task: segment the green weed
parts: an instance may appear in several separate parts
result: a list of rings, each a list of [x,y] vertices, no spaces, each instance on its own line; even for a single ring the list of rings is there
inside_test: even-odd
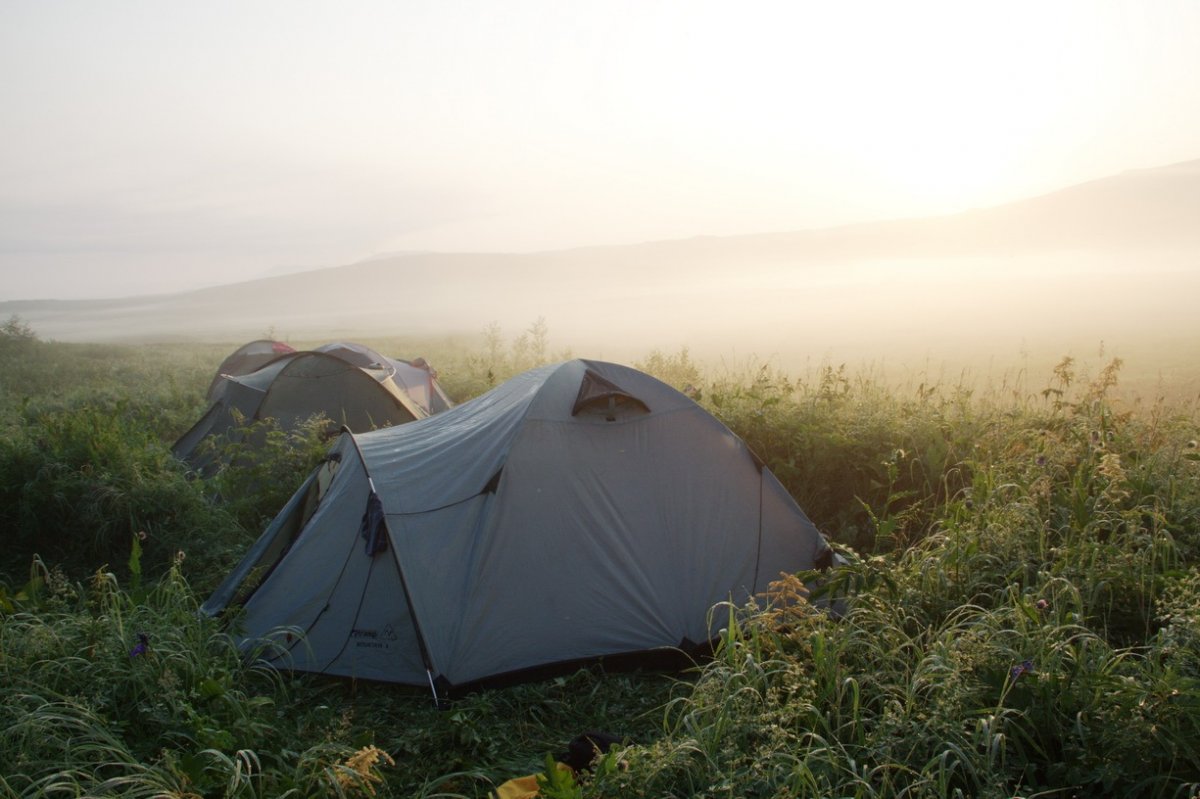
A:
[[[267,445],[207,479],[190,479],[166,447],[203,412],[203,391],[227,345],[98,346],[53,344],[22,335],[17,324],[0,335],[0,521],[6,544],[0,584],[0,796],[483,796],[508,777],[543,773],[548,794],[588,797],[847,797],[1194,796],[1200,784],[1200,576],[1200,423],[1194,403],[1138,402],[1117,391],[1122,364],[1112,361],[1087,378],[1083,364],[1063,358],[1040,389],[1005,387],[987,394],[967,383],[896,388],[875,376],[828,365],[800,379],[767,367],[710,378],[687,355],[652,353],[641,364],[715,413],[751,446],[841,549],[847,564],[826,575],[782,575],[768,594],[743,607],[720,607],[722,635],[714,658],[684,675],[611,674],[596,666],[542,682],[473,693],[438,711],[420,689],[284,674],[249,664],[215,623],[196,614],[198,603],[325,450],[316,425],[287,436],[267,424],[257,431]],[[426,355],[456,400],[466,400],[529,365],[555,359],[541,319],[507,343],[494,325],[479,340],[367,341],[384,352]],[[546,759],[583,730],[608,730],[632,741],[570,779],[547,770]],[[844,612],[833,618],[816,600],[836,596]]]

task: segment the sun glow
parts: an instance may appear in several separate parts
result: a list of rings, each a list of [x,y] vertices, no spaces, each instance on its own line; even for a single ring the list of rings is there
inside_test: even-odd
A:
[[[108,294],[113,286],[190,287],[295,267],[334,265],[393,250],[523,251],[687,237],[809,229],[869,220],[930,215],[1013,201],[1120,171],[1193,160],[1200,135],[1200,71],[1194,68],[1200,4],[1016,0],[1002,5],[925,0],[909,3],[682,2],[629,0],[583,6],[539,0],[517,5],[363,1],[349,11],[331,3],[151,4],[130,13],[86,3],[58,16],[41,4],[7,4],[0,11],[0,96],[7,113],[0,137],[0,289],[15,297]]]

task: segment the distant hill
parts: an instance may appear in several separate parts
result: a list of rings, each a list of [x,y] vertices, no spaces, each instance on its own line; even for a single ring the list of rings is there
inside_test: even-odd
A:
[[[557,341],[598,356],[686,345],[727,356],[880,357],[900,341],[929,355],[986,341],[1014,352],[1031,341],[1098,342],[1156,329],[1170,341],[1183,342],[1195,325],[1191,307],[1200,285],[1200,168],[1200,160],[1160,168],[1131,171],[1011,204],[940,217],[884,221],[817,230],[679,240],[534,253],[408,253],[352,264],[168,295],[93,301],[17,301],[0,303],[0,316],[21,315],[43,338],[95,341],[178,337],[235,341],[257,336],[269,328],[294,337],[320,338],[353,333],[394,336],[479,331],[493,320],[513,332],[544,316]]]

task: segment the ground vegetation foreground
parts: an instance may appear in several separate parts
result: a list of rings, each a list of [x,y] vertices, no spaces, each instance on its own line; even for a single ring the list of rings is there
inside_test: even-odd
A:
[[[766,366],[713,377],[681,352],[651,352],[637,366],[687,391],[749,443],[842,552],[848,564],[832,572],[823,590],[844,598],[840,619],[820,610],[798,575],[784,575],[750,606],[718,607],[723,634],[715,656],[686,673],[614,672],[598,665],[539,682],[469,694],[438,710],[419,689],[275,672],[243,661],[219,625],[196,614],[199,604],[291,493],[326,447],[319,421],[298,431],[262,430],[267,447],[206,480],[190,478],[168,448],[203,411],[203,393],[217,362],[237,344],[90,345],[45,343],[15,318],[0,330],[0,639],[0,796],[274,797],[289,796],[482,797],[508,778],[539,773],[546,797],[940,797],[1197,796],[1200,788],[1200,422],[1195,402],[1122,396],[1119,361],[1084,366],[1066,358],[1035,389],[987,392],[934,382],[899,388],[830,364],[799,380]],[[479,342],[365,341],[397,357],[427,356],[455,400],[463,400],[536,363],[555,359],[540,323],[508,342],[492,327]],[[584,731],[605,731],[622,740],[587,770],[565,775],[546,764]]]

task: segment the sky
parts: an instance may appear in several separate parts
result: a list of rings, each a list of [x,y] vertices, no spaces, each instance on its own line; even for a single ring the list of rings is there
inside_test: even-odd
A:
[[[0,0],[0,300],[100,298],[177,291],[413,250],[520,252],[687,237],[797,230],[873,220],[942,214],[1013,201],[1122,171],[1200,159],[1200,4],[1192,0],[1072,2],[856,1],[714,2],[510,0],[504,3],[404,0],[214,2],[86,0]]]

